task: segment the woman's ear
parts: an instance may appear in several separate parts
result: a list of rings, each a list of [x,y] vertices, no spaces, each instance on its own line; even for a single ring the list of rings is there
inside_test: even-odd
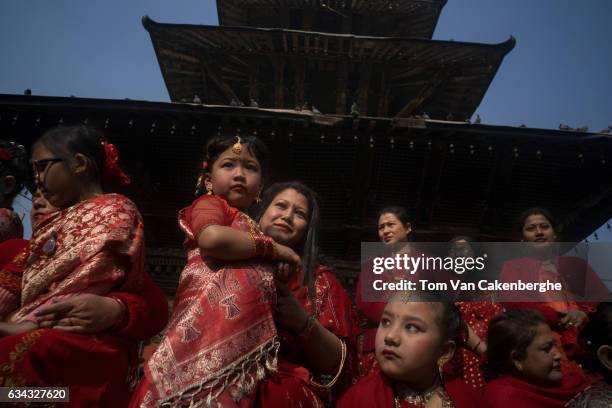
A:
[[[404,224],[404,226],[406,230],[406,234],[408,235],[410,234],[412,230],[411,228],[411,224],[412,223],[408,222]]]
[[[608,370],[612,371],[612,346],[610,345],[603,345],[598,348],[597,352],[597,356],[600,361]]]
[[[442,345],[441,352],[441,354],[438,360],[439,365],[443,365],[450,361],[453,357],[456,349],[456,342],[451,340]]]
[[[520,373],[523,371],[523,366],[522,361],[523,360],[518,358],[518,354],[516,351],[512,351],[510,355],[513,364],[516,370]]]
[[[74,173],[80,176],[81,176],[87,173],[87,171],[91,169],[91,163],[89,159],[84,155],[80,153],[78,153],[74,155],[75,160],[75,164],[73,168]]]

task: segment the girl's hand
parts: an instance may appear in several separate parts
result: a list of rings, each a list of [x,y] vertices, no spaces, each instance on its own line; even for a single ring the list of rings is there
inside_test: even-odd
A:
[[[583,323],[586,317],[586,313],[582,311],[578,310],[568,310],[564,315],[562,319],[560,320],[559,325],[567,329],[573,326],[580,327]]]
[[[276,260],[290,264],[297,268],[301,264],[301,260],[298,254],[292,249],[282,244],[274,243],[275,246]]]
[[[35,314],[38,318],[40,327],[54,328],[68,332],[79,333],[98,333],[108,329],[118,320],[122,311],[120,305],[112,298],[91,294],[81,294],[62,301],[40,308]]]

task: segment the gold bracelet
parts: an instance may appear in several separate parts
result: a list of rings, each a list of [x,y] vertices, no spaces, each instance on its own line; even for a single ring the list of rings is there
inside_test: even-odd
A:
[[[337,382],[340,377],[342,373],[346,358],[347,354],[346,344],[341,340],[339,339],[341,346],[341,358],[338,370],[335,376],[329,383],[325,384],[321,384],[315,381],[311,378],[309,382],[313,385],[321,388],[330,389]]]

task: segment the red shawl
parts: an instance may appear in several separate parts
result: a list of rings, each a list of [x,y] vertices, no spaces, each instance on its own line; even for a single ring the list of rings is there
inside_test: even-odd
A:
[[[562,367],[564,376],[560,385],[553,387],[544,387],[531,384],[512,376],[506,375],[493,380],[486,385],[484,389],[484,399],[487,407],[496,408],[560,408],[565,406],[568,401],[594,382],[594,380],[585,376],[581,369],[573,364],[569,365],[563,364]]]
[[[21,308],[10,319],[15,322],[22,320],[53,298],[83,293],[106,294],[117,288],[128,291],[141,289],[144,258],[143,225],[142,219],[135,205],[123,196],[115,194],[106,194],[83,201],[50,216],[38,225],[30,242],[30,256],[23,274],[21,300]]]
[[[395,407],[393,386],[388,378],[378,370],[376,370],[360,380],[357,384],[350,388],[337,404],[337,408],[393,408]],[[444,387],[455,407],[456,408],[473,408],[482,406],[480,397],[469,387],[460,380],[454,379],[444,383]],[[418,408],[418,407],[405,401],[401,401],[401,406],[405,408]]]
[[[537,292],[528,294],[534,302],[513,302],[511,298],[505,300],[502,304],[507,309],[519,309],[524,308],[537,310],[547,319],[552,328],[556,333],[563,351],[569,359],[575,358],[588,353],[578,342],[579,333],[581,328],[574,326],[568,328],[557,326],[562,316],[557,312],[562,309],[569,310],[581,310],[588,315],[597,308],[597,302],[588,302],[574,301],[572,294],[568,292],[565,296],[555,295],[554,301],[547,301],[544,294]],[[597,275],[582,258],[561,256],[554,259],[554,263],[557,268],[557,274],[565,284],[579,296],[584,296],[594,299],[604,299],[609,293],[608,289],[601,281]],[[503,282],[515,282],[519,280],[526,282],[539,282],[542,275],[547,276],[550,272],[543,270],[541,260],[531,258],[520,258],[504,263],[500,277]],[[511,296],[506,294],[505,298]]]
[[[237,230],[260,234],[257,224],[247,216],[229,205],[226,201],[217,196],[203,196],[194,201],[192,205],[179,213],[179,223],[186,236],[187,265],[182,272],[167,333],[145,367],[145,375],[131,404],[146,407],[166,403],[173,406],[184,403],[203,402],[231,404],[250,394],[259,380],[276,367],[276,356],[279,345],[273,318],[276,295],[271,265],[258,261],[221,261],[206,257],[202,258],[197,241],[200,232],[209,225],[228,226]]]

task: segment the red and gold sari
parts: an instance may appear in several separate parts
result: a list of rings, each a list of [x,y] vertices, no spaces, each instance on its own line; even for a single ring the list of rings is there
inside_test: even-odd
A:
[[[29,254],[29,241],[21,239],[11,239],[0,243],[0,320],[3,320],[20,306],[22,276]]]
[[[145,366],[145,374],[129,406],[150,407],[165,403],[169,406],[181,406],[199,402],[211,404],[220,403],[224,406],[246,406],[253,400],[257,383],[276,370],[279,344],[273,316],[276,299],[272,265],[258,260],[222,261],[202,256],[196,241],[199,235],[209,225],[227,226],[240,231],[261,234],[256,223],[245,214],[229,206],[227,202],[218,196],[201,196],[179,214],[179,225],[186,235],[185,245],[188,261],[181,275],[173,308],[173,313],[165,336]]]
[[[123,196],[108,194],[89,199],[54,214],[38,225],[30,244],[30,255],[23,275],[20,308],[9,319],[13,322],[34,319],[33,314],[38,308],[54,300],[82,293],[107,294],[113,290],[138,291],[142,282],[144,248],[142,219],[135,205]],[[5,386],[70,386],[70,406],[125,406],[129,400],[130,384],[134,378],[136,361],[135,342],[108,334],[87,335],[68,333],[54,329],[39,329],[0,339],[0,385]]]
[[[489,324],[492,318],[503,311],[502,305],[483,295],[483,300],[479,302],[472,301],[468,302],[464,301],[458,302],[456,304],[460,311],[464,321],[481,340],[487,342],[487,333]],[[485,359],[466,347],[460,347],[452,360],[452,368],[454,373],[462,378],[464,382],[475,389],[481,389],[485,384],[482,365]]]

